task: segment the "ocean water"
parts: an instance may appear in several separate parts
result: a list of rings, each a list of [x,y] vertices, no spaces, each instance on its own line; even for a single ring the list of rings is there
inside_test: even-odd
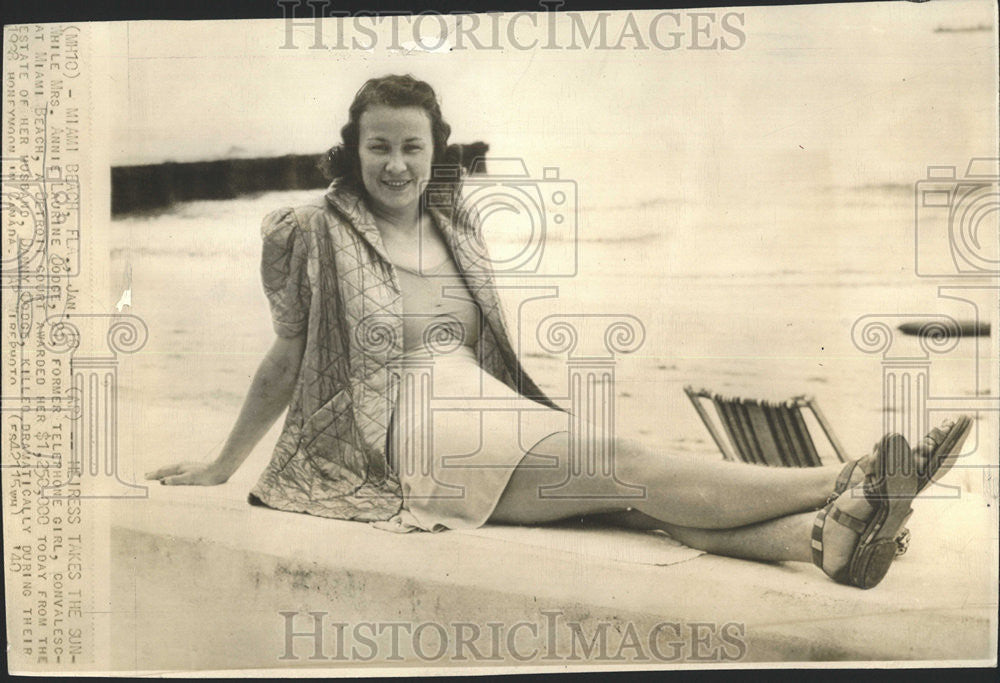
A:
[[[499,277],[505,309],[526,367],[547,392],[566,401],[566,355],[547,351],[539,333],[547,316],[559,316],[578,329],[583,348],[603,350],[604,331],[613,321],[628,320],[642,342],[635,351],[615,357],[616,429],[668,454],[719,457],[682,389],[687,383],[729,395],[782,399],[801,394],[814,394],[847,450],[860,456],[881,434],[883,356],[861,351],[851,331],[862,316],[879,315],[890,324],[941,312],[963,320],[976,314],[971,306],[938,297],[937,284],[914,276],[913,188],[893,187],[818,190],[811,199],[800,195],[778,206],[762,202],[742,207],[698,207],[662,197],[634,205],[579,206],[578,240],[558,244],[553,253],[564,256],[569,245],[576,259],[576,275]],[[297,190],[234,200],[187,203],[161,214],[123,218],[112,223],[112,265],[118,288],[132,287],[132,313],[142,316],[150,329],[150,342],[132,361],[124,385],[136,421],[155,433],[182,415],[202,426],[170,440],[206,458],[218,451],[238,411],[254,371],[274,336],[259,276],[260,220],[267,211],[313,199],[319,192]],[[991,339],[965,339],[947,353],[931,359],[931,395],[974,397],[990,390],[996,336]],[[492,254],[523,251],[516,229],[505,233],[517,216],[485,223]],[[921,354],[914,339],[895,334],[894,354]],[[152,462],[171,461],[176,450],[153,447]],[[260,445],[254,459],[261,467],[276,433]],[[543,286],[553,296],[521,303]],[[979,470],[963,475],[975,489]],[[993,438],[990,425],[980,438]]]

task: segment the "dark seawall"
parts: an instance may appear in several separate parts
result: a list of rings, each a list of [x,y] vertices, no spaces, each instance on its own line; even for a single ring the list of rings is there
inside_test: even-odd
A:
[[[329,182],[317,166],[322,154],[310,155],[287,155],[275,157],[245,158],[190,162],[166,162],[144,165],[111,167],[111,214],[118,215],[163,210],[178,202],[197,200],[224,200],[246,195],[270,191],[326,188]],[[476,160],[484,158],[490,147],[484,141],[465,144],[452,144],[448,146],[447,158],[449,163],[457,163],[471,171]],[[485,172],[485,163],[477,167],[478,172]]]
[[[182,201],[216,199],[230,199],[245,195],[269,191],[322,188],[329,184],[317,166],[320,154],[312,155],[288,155],[277,157],[190,162],[168,162],[146,165],[111,167],[111,213],[115,215],[160,210]]]

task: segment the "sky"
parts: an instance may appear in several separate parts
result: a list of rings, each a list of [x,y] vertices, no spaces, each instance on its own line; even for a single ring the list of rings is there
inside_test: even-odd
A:
[[[487,140],[494,155],[523,158],[532,176],[551,166],[588,188],[589,201],[599,204],[632,203],[654,197],[696,199],[700,196],[779,194],[806,181],[813,186],[857,186],[915,182],[928,164],[959,164],[997,149],[996,30],[990,1],[961,1],[937,3],[878,3],[723,9],[706,18],[659,19],[661,45],[667,26],[682,25],[681,48],[666,51],[652,46],[650,34],[657,12],[616,13],[607,19],[609,46],[631,20],[640,39],[622,41],[623,49],[517,49],[513,42],[545,44],[551,16],[498,17],[502,49],[446,49],[455,44],[454,20],[448,17],[444,47],[436,51],[393,49],[391,27],[383,21],[374,40],[350,22],[341,25],[346,40],[374,43],[372,49],[336,49],[338,20],[329,19],[322,27],[325,49],[309,49],[316,29],[309,25],[293,27],[293,49],[282,49],[288,28],[283,20],[224,22],[130,22],[109,27],[115,107],[113,165],[319,152],[337,141],[354,93],[367,78],[388,73],[411,73],[435,86],[455,141]],[[438,20],[396,24],[403,48],[417,30],[429,47],[441,42]],[[575,19],[562,14],[553,25],[557,42],[568,44]],[[726,41],[739,49],[689,49],[701,39]],[[576,20],[588,29],[600,24],[596,13],[579,13]],[[710,26],[701,37],[693,37],[692,22]],[[743,34],[723,28],[723,20]]]

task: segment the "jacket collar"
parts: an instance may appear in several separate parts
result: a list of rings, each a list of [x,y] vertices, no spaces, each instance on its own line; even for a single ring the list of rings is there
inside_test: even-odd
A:
[[[429,207],[428,211],[435,220],[449,247],[453,258],[473,297],[477,300],[488,321],[503,338],[506,332],[493,283],[490,261],[473,214],[461,208],[452,212]],[[325,194],[326,199],[336,210],[347,218],[351,226],[375,251],[386,263],[391,263],[373,215],[358,194],[343,186],[341,182],[334,180]]]
[[[434,220],[445,238],[455,260],[464,276],[480,284],[480,280],[489,280],[489,262],[476,236],[475,225],[468,213],[460,210],[452,214],[437,208],[427,208],[428,213]],[[326,200],[339,212],[345,216],[350,224],[369,245],[386,261],[390,261],[381,236],[373,215],[359,195],[336,180],[330,184],[325,195]]]
[[[329,186],[325,195],[326,200],[338,211],[346,217],[350,226],[357,231],[360,235],[386,262],[390,261],[379,231],[375,223],[374,217],[360,196],[342,185],[341,181],[335,180]]]

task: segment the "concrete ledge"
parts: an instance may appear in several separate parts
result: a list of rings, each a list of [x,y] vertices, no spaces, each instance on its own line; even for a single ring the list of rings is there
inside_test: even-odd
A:
[[[769,565],[707,555],[666,567],[623,563],[454,533],[397,535],[363,525],[255,508],[232,499],[233,491],[153,487],[150,499],[123,505],[112,529],[113,661],[116,669],[132,671],[363,665],[361,661],[311,660],[313,639],[296,637],[293,650],[298,659],[285,660],[285,612],[297,612],[291,624],[300,633],[314,629],[308,612],[324,612],[324,657],[337,655],[335,622],[347,622],[347,646],[360,622],[433,622],[444,625],[451,638],[455,622],[468,622],[479,627],[478,650],[490,656],[490,622],[504,625],[499,661],[470,661],[471,651],[450,647],[441,658],[415,656],[405,630],[397,661],[381,638],[371,667],[418,663],[439,666],[516,664],[507,648],[509,635],[516,654],[539,653],[527,665],[730,662],[741,661],[949,660],[957,663],[995,659],[997,574],[995,509],[976,499],[918,501],[911,525],[914,542],[880,586],[867,592],[835,584],[810,565],[793,563]],[[590,640],[605,630],[608,652],[585,659],[572,627]],[[436,653],[437,634],[424,633],[425,652]],[[622,646],[630,628],[639,636],[641,647]],[[537,624],[536,634],[527,626],[510,636],[510,627],[520,622]],[[658,653],[649,652],[649,634],[657,641]]]

